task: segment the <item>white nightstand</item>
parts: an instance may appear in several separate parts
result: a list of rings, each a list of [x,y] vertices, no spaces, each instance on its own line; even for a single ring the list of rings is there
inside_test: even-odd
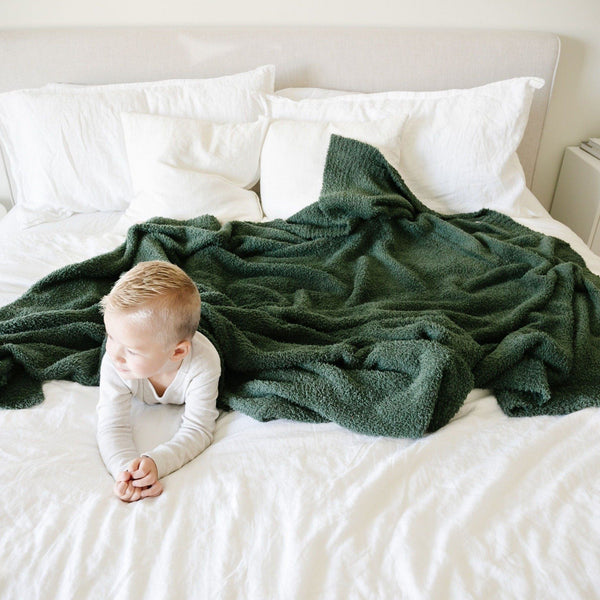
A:
[[[595,253],[600,254],[600,160],[577,147],[568,147],[565,151],[557,185],[551,209],[551,215],[569,227],[582,238],[585,242]]]

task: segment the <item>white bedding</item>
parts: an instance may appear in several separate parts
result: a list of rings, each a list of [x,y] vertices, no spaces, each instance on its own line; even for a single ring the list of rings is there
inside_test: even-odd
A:
[[[260,423],[238,413],[222,413],[213,444],[196,459],[165,479],[162,496],[131,504],[122,503],[112,494],[112,481],[97,451],[95,436],[97,389],[66,382],[49,382],[44,385],[45,402],[31,409],[0,412],[0,596],[1,600],[56,599],[283,599],[522,598],[588,599],[600,597],[600,409],[588,409],[563,417],[507,418],[487,391],[475,389],[451,424],[420,440],[373,438],[352,433],[333,424],[310,425],[284,421]],[[112,231],[120,213],[85,214],[17,232],[11,212],[0,223],[0,302],[7,303],[22,294],[31,283],[58,267],[114,248],[123,238]],[[180,408],[135,405],[136,439],[141,450],[170,435],[178,422]],[[539,231],[567,239],[593,270],[600,274],[600,262],[570,230],[552,220],[532,196],[528,199],[529,216],[516,219]]]

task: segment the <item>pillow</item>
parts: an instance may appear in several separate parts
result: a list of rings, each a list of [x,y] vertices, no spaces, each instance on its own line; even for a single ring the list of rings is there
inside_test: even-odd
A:
[[[24,226],[62,218],[76,212],[124,210],[132,194],[120,117],[121,112],[135,111],[219,121],[252,121],[265,113],[264,93],[273,91],[275,67],[268,65],[246,73],[211,79],[182,80],[91,86],[65,85],[50,85],[42,88],[16,91],[0,94],[0,137],[14,200],[20,211]]]
[[[187,219],[209,213],[214,215],[222,222],[233,220],[262,220],[262,212],[258,195],[249,189],[258,182],[261,148],[268,123],[266,117],[247,123],[231,123],[219,124],[191,119],[132,113],[125,113],[121,115],[133,190],[131,202],[118,226],[120,232],[132,224],[157,216],[179,219]]]
[[[285,88],[275,91],[276,96],[280,96],[294,100],[315,99],[320,99],[334,97],[338,97],[344,95],[350,95],[354,92],[322,88],[298,87],[293,87],[289,88]]]
[[[304,89],[297,92],[287,89],[284,94],[306,99],[296,100],[280,95],[268,95],[269,114],[276,119],[319,120],[323,121],[342,120],[366,121],[379,119],[392,115],[404,115],[408,117],[403,129],[399,171],[415,195],[434,210],[446,213],[472,212],[486,207],[518,216],[520,198],[525,191],[525,177],[516,153],[525,129],[534,92],[544,85],[544,80],[533,77],[519,77],[473,88],[428,92],[388,92],[369,94],[342,94],[333,90]]]
[[[360,140],[378,148],[390,163],[398,168],[399,160],[400,136],[405,116],[367,122],[329,122],[282,120],[275,120],[270,124],[264,143],[261,158],[260,187],[263,212],[268,219],[286,218],[319,199],[322,183],[324,168],[331,135],[336,134]]]

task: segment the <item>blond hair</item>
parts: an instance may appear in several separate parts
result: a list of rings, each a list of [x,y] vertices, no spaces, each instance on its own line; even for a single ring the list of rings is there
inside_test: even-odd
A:
[[[165,343],[178,343],[179,341],[191,339],[198,328],[201,309],[200,295],[195,284],[182,269],[171,263],[160,261],[148,261],[139,263],[130,270],[122,274],[108,295],[101,299],[100,304],[103,313],[110,311],[126,312],[150,324]]]

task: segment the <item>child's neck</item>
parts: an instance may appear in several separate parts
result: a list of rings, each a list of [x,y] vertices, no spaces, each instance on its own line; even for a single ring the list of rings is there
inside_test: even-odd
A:
[[[169,386],[174,380],[181,365],[183,360],[177,364],[175,368],[148,378],[148,380],[154,389],[158,397],[162,397],[165,392]]]

